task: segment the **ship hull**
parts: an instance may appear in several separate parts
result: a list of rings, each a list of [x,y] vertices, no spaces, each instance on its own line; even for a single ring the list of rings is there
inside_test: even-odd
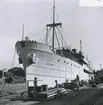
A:
[[[24,47],[21,46],[21,42],[17,42],[16,47],[17,52],[20,58],[22,58],[23,64],[25,70],[26,76],[26,81],[29,81],[29,86],[34,86],[34,82],[33,81],[35,77],[36,77],[38,81],[38,85],[43,85],[45,84],[49,86],[50,87],[54,87],[55,85],[55,80],[57,80],[58,84],[61,84],[67,80],[71,81],[71,80],[75,79],[78,74],[80,78],[80,80],[87,80],[89,79],[89,75],[83,71],[85,70],[83,69],[89,70],[89,68],[85,65],[84,64],[82,65],[77,62],[73,61],[73,60],[56,54],[52,52],[50,46],[48,46],[44,44],[39,43],[31,41],[24,41],[25,45]]]

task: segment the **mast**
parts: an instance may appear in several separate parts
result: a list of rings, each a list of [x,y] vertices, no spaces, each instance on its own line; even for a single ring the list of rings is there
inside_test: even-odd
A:
[[[24,23],[22,26],[22,41],[24,38]]]
[[[53,7],[53,23],[52,24],[48,24],[45,26],[52,28],[53,28],[52,39],[52,50],[54,53],[54,48],[55,36],[55,27],[61,26],[60,27],[63,25],[60,23],[55,23],[55,0],[54,0]]]
[[[46,38],[45,42],[48,46],[48,27],[46,27]]]
[[[53,7],[53,30],[52,43],[52,50],[54,53],[54,37],[55,31],[54,33],[55,29],[55,0],[54,0]]]
[[[82,40],[80,40],[80,51],[82,55]]]

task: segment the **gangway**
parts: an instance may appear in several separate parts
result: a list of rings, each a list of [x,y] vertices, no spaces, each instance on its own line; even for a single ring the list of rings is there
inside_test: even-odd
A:
[[[51,89],[43,92],[38,93],[36,97],[36,100],[46,100],[54,98],[65,94],[69,92],[65,89],[63,88],[53,88],[55,89]]]

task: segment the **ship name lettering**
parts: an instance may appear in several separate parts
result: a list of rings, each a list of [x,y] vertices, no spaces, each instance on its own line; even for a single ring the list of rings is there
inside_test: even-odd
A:
[[[46,63],[46,65],[48,65],[52,66],[54,65],[50,63]]]

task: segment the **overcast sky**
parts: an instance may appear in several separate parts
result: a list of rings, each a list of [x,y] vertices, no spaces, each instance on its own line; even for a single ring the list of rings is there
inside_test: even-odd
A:
[[[101,7],[80,7],[79,4],[79,0],[56,0],[56,9],[57,13],[59,16],[58,18],[63,25],[63,35],[69,45],[71,44],[73,48],[77,48],[79,52],[79,41],[82,40],[83,46],[83,51],[85,55],[88,54],[88,57],[91,62],[94,69],[98,69],[100,68],[100,64],[103,64],[103,47],[102,49],[103,41],[103,8]],[[11,68],[12,66],[12,62],[15,45],[15,44],[19,39],[20,41],[22,36],[21,32],[23,23],[25,26],[25,36],[29,34],[38,24],[39,23],[40,24],[38,28],[33,31],[34,34],[40,30],[44,29],[46,23],[50,23],[52,13],[49,13],[50,16],[44,21],[42,21],[46,14],[51,10],[52,6],[52,0],[4,0],[0,0],[0,50],[0,69],[7,68]],[[17,60],[18,56],[16,55],[15,60],[15,66],[19,65]],[[45,35],[40,35],[39,38],[43,37]],[[32,38],[35,39],[35,37]]]

